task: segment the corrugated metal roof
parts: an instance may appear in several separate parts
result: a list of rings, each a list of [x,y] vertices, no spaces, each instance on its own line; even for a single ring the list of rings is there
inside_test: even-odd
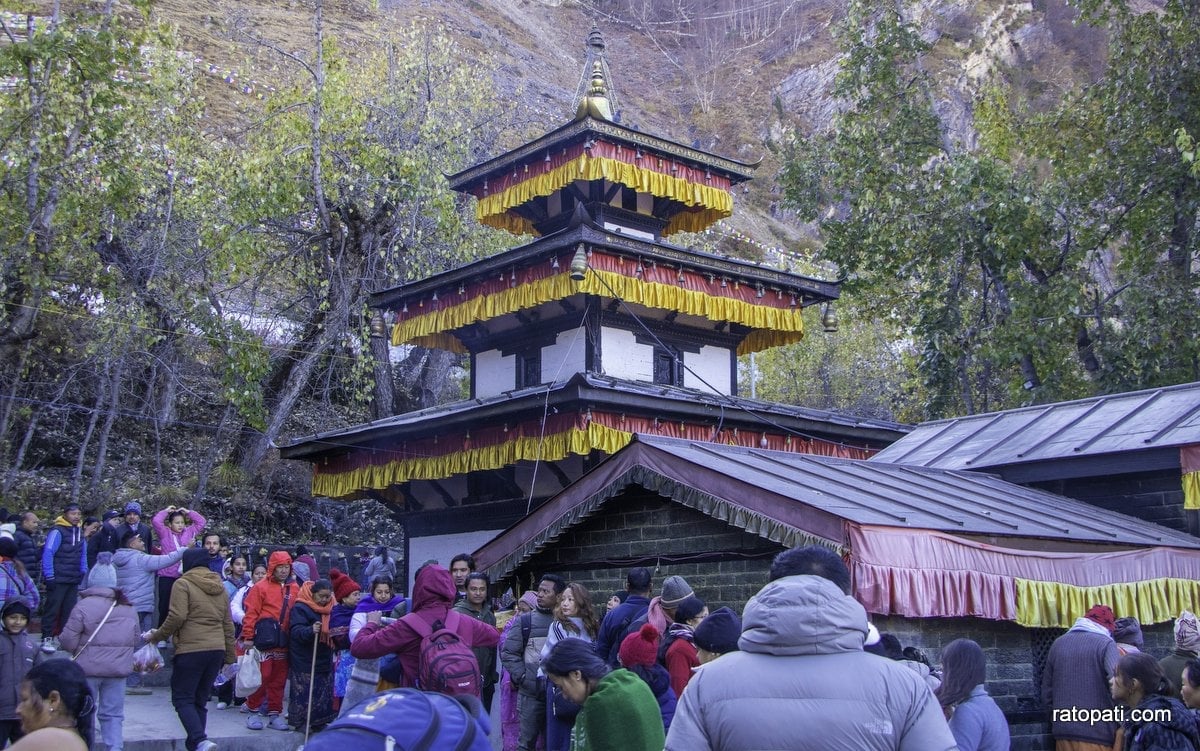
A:
[[[1159,389],[1133,392],[924,423],[870,460],[951,469],[960,468],[978,469],[1042,461],[1176,447],[1200,443],[1200,382]]]
[[[1117,544],[1200,548],[1200,538],[1066,497],[1018,485],[981,473],[943,470],[886,463],[877,460],[859,461],[673,440],[639,435],[638,440],[689,464],[726,474],[753,488],[818,508],[855,523],[943,531],[947,533],[1052,539]]]
[[[1104,544],[1118,548],[1161,547],[1200,549],[1200,538],[1066,497],[1012,483],[984,474],[798,454],[637,434],[632,442],[476,552],[477,560],[495,576],[504,576],[559,537],[563,532],[598,512],[603,503],[634,484],[787,546],[817,539],[836,545],[845,544],[837,525],[846,522],[887,527],[937,531],[957,535],[1048,541],[1051,551],[1055,542]]]

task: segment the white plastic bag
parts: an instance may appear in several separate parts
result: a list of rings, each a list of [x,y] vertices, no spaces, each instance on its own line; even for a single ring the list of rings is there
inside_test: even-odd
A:
[[[237,697],[244,698],[255,692],[262,685],[262,678],[260,665],[261,655],[256,648],[251,647],[242,655],[238,657],[238,669],[235,677],[234,692]]]

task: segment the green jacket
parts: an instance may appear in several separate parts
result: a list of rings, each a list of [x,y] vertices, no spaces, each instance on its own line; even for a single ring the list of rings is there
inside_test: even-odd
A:
[[[646,683],[636,675],[625,669],[617,669],[602,678],[583,704],[576,720],[571,751],[661,751],[666,743],[662,717],[657,700]]]

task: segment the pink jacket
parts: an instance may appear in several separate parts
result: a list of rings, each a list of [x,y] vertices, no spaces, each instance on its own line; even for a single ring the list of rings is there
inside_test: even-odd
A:
[[[390,653],[398,654],[403,671],[402,687],[411,687],[418,668],[421,637],[401,618],[387,626],[368,622],[358,633],[351,645],[351,654],[357,658],[378,658]],[[414,588],[412,614],[426,621],[431,627],[435,621],[444,620],[454,603],[457,592],[449,571],[438,565],[427,565],[417,576]],[[457,633],[468,647],[494,647],[499,644],[500,634],[496,628],[483,622],[464,616],[458,619]]]
[[[165,523],[170,511],[164,509],[155,514],[151,522],[158,538],[162,554],[167,555],[179,549],[188,547],[206,526],[206,519],[196,511],[190,509],[187,513],[192,523],[184,527],[183,531],[178,534],[174,533]],[[181,564],[177,562],[171,565],[158,570],[158,575],[177,579],[181,574]]]

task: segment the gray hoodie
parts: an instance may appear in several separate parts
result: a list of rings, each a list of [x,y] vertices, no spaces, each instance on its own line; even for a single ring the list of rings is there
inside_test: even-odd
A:
[[[792,576],[769,583],[745,605],[739,652],[730,653],[698,669],[681,696],[666,742],[667,751],[774,749],[793,751],[953,751],[957,747],[937,701],[919,675],[896,662],[862,651],[868,620],[863,607],[828,580],[815,576]]]

